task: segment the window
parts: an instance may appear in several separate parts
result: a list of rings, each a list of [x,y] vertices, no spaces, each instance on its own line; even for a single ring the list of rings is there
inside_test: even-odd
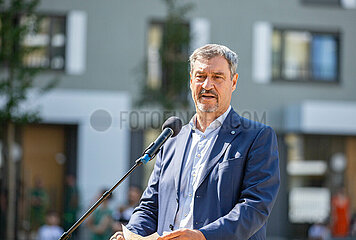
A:
[[[179,23],[166,23],[158,21],[152,21],[149,26],[148,37],[148,84],[152,87],[158,89],[168,90],[173,83],[169,79],[175,79],[174,73],[175,74],[183,75],[180,67],[186,68],[183,70],[187,70],[186,66],[187,66],[189,55],[188,56],[189,38],[189,24]]]
[[[148,71],[147,76],[147,86],[153,89],[160,89],[162,85],[162,70],[160,52],[160,48],[162,44],[163,32],[163,28],[162,24],[156,23],[151,23],[149,27],[148,33],[148,37],[147,60],[147,67]]]
[[[189,54],[190,31],[189,24],[183,22],[171,21],[164,22],[160,21],[151,21],[148,28],[147,43],[147,73],[146,92],[155,93],[154,99],[145,99],[148,101],[159,101],[164,106],[170,108],[179,104],[185,105],[188,103],[187,94],[189,79],[189,66],[188,62]]]
[[[315,82],[339,82],[339,50],[340,34],[337,32],[320,32],[304,30],[296,30],[290,29],[274,28],[272,34],[272,79],[275,80],[294,81]]]
[[[43,16],[30,17],[26,16],[21,17],[20,23],[23,24],[34,23],[39,20],[38,30],[37,31],[34,29],[27,34],[24,39],[23,46],[31,51],[23,57],[23,62],[26,67],[35,68],[39,68],[57,70],[64,70],[65,64],[66,31],[66,16],[51,16],[45,15]]]

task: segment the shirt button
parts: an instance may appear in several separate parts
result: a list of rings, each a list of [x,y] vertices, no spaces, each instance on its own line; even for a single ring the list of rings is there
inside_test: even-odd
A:
[[[189,194],[189,197],[193,196],[191,195],[193,194]]]
[[[187,217],[187,214],[184,214],[185,217]]]
[[[201,154],[197,154],[197,157],[200,158],[201,156]]]

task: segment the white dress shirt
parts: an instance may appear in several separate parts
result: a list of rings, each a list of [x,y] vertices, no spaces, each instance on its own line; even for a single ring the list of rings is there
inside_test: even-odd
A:
[[[175,218],[174,229],[186,228],[193,229],[193,220],[194,198],[202,172],[207,161],[213,146],[217,138],[220,129],[226,117],[231,109],[230,105],[226,112],[213,121],[206,129],[204,133],[196,128],[196,116],[193,117],[189,123],[192,128],[192,133],[187,147],[187,151],[184,155],[183,170],[181,177],[181,182],[179,196],[179,208]]]

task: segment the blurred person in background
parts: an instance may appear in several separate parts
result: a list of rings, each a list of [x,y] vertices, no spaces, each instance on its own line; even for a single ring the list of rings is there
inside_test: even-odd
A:
[[[38,233],[37,240],[57,240],[60,238],[64,231],[62,227],[59,226],[59,224],[60,220],[58,215],[57,212],[53,211],[49,211],[46,215],[46,224],[40,227]]]
[[[350,224],[350,236],[355,237],[356,237],[356,213],[353,213],[352,216]]]
[[[315,223],[309,228],[308,233],[308,240],[330,240],[331,238],[331,233],[327,223]]]
[[[66,175],[66,180],[64,204],[63,225],[66,230],[70,228],[77,220],[77,213],[79,209],[79,193],[78,188],[76,182],[76,178],[72,175],[68,175],[67,177]],[[77,234],[76,230],[73,234]]]
[[[350,219],[350,200],[346,193],[345,187],[341,187],[343,188],[338,189],[335,195],[332,196],[331,203],[331,225],[332,233],[333,237],[347,237],[349,233]]]
[[[91,232],[91,240],[108,240],[110,237],[112,233],[112,211],[110,210],[108,205],[112,195],[111,195],[100,205],[102,206],[98,207],[88,219],[87,221],[87,225],[89,229]],[[98,199],[108,190],[103,190],[100,196],[96,199]]]
[[[121,206],[114,212],[113,216],[114,222],[113,227],[114,231],[120,231],[122,230],[121,225],[122,224],[126,225],[129,221],[134,210],[139,204],[140,199],[142,194],[142,190],[137,186],[130,186],[128,193],[128,204],[123,206]]]
[[[38,176],[36,176],[34,180],[34,187],[31,191],[30,200],[30,225],[31,231],[37,231],[39,227],[45,224],[45,217],[49,201],[49,198],[44,186],[42,179]]]

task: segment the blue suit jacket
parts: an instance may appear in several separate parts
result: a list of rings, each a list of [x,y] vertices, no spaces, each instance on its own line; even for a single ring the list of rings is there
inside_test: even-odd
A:
[[[193,216],[193,227],[200,230],[208,240],[227,239],[266,239],[266,222],[274,204],[279,187],[279,169],[277,143],[274,130],[267,126],[241,117],[232,109],[221,127],[195,194]],[[127,226],[131,231],[144,236],[157,232],[161,234],[165,231],[169,231],[173,224],[178,209],[181,168],[188,140],[191,135],[191,129],[190,125],[185,125],[177,136],[168,140],[157,157],[155,166],[147,187],[141,199],[140,205],[136,208]]]

